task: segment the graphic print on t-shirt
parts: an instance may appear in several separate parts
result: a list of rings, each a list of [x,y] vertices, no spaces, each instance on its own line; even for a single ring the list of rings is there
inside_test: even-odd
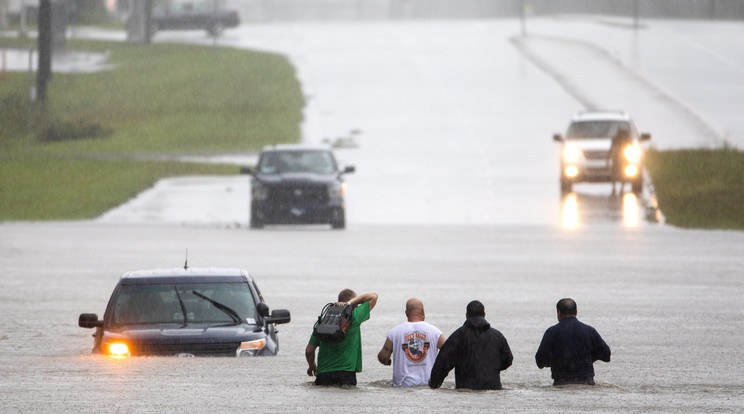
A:
[[[413,362],[419,362],[423,361],[430,346],[430,344],[425,333],[416,331],[406,334],[402,346],[403,350],[408,359]]]

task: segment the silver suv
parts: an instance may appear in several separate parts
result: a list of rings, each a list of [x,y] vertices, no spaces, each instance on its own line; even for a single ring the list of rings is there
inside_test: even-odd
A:
[[[622,112],[595,111],[578,113],[572,119],[565,136],[554,134],[553,140],[562,143],[561,159],[560,186],[562,194],[571,192],[573,183],[586,182],[620,183],[621,187],[626,183],[631,183],[633,193],[641,193],[643,185],[643,149],[639,143],[650,140],[651,135],[647,133],[639,134],[630,116]]]

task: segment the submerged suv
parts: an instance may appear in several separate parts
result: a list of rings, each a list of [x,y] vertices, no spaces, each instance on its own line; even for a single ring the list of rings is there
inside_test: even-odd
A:
[[[252,356],[275,355],[279,348],[275,325],[290,322],[290,312],[284,309],[276,309],[270,313],[255,282],[246,271],[238,269],[204,268],[177,268],[128,272],[121,277],[112,294],[102,319],[92,312],[79,315],[79,327],[95,328],[93,352],[119,358],[150,355],[169,356]]]
[[[330,148],[325,146],[289,145],[268,146],[262,150],[255,170],[248,167],[241,168],[242,173],[251,175],[251,197],[250,228],[260,228],[267,224],[330,224],[333,229],[345,229],[345,198],[346,185],[343,179],[343,174],[355,172],[354,166],[350,166],[340,169]]]
[[[562,193],[571,192],[573,183],[586,182],[631,183],[633,193],[641,193],[643,185],[643,149],[639,143],[650,140],[650,133],[639,134],[630,116],[622,112],[596,111],[579,113],[572,118],[565,137],[558,134],[553,135],[553,140],[562,143],[561,159],[560,186]],[[613,142],[620,135],[627,133],[622,148],[617,148],[618,153],[617,157],[613,157]],[[621,164],[613,166],[613,158]]]

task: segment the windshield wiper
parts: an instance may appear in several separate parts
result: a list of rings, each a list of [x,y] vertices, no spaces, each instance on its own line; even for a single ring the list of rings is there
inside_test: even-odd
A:
[[[241,319],[239,315],[236,311],[229,307],[206,296],[196,291],[191,290],[193,294],[207,301],[221,311],[229,316],[233,320],[236,325],[241,323]]]
[[[176,286],[174,286],[175,291],[182,311],[184,321],[183,322],[182,328],[186,326],[187,324],[187,313],[185,305]]]

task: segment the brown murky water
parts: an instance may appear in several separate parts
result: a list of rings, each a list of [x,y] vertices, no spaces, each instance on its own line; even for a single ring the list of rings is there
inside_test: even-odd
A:
[[[744,328],[744,281],[741,276],[744,233],[683,231],[654,225],[632,230],[611,226],[571,231],[545,227],[473,226],[352,227],[344,232],[310,229],[270,229],[258,232],[241,229],[199,227],[106,225],[90,223],[0,224],[0,401],[3,412],[161,412],[250,411],[267,412],[349,410],[397,412],[424,409],[439,411],[612,412],[737,412],[744,406],[744,358],[741,353]],[[116,360],[90,355],[91,331],[76,327],[79,312],[102,312],[119,275],[129,269],[180,266],[187,246],[192,266],[232,266],[250,269],[271,307],[291,309],[293,322],[280,326],[281,354],[272,358],[135,358]],[[505,390],[486,392],[455,391],[452,372],[441,390],[390,388],[391,370],[375,359],[388,329],[403,319],[404,300],[415,295],[426,304],[427,320],[449,334],[463,322],[466,302],[477,297],[486,305],[487,319],[506,335],[515,356],[514,365],[501,375]],[[363,324],[364,370],[355,389],[316,388],[307,375],[303,352],[313,320],[324,303],[346,285],[359,291],[377,291],[381,297],[370,321]],[[549,371],[535,368],[533,356],[544,330],[555,321],[554,302],[565,295],[577,299],[580,319],[596,327],[613,350],[612,363],[595,363],[597,386],[552,388]]]

